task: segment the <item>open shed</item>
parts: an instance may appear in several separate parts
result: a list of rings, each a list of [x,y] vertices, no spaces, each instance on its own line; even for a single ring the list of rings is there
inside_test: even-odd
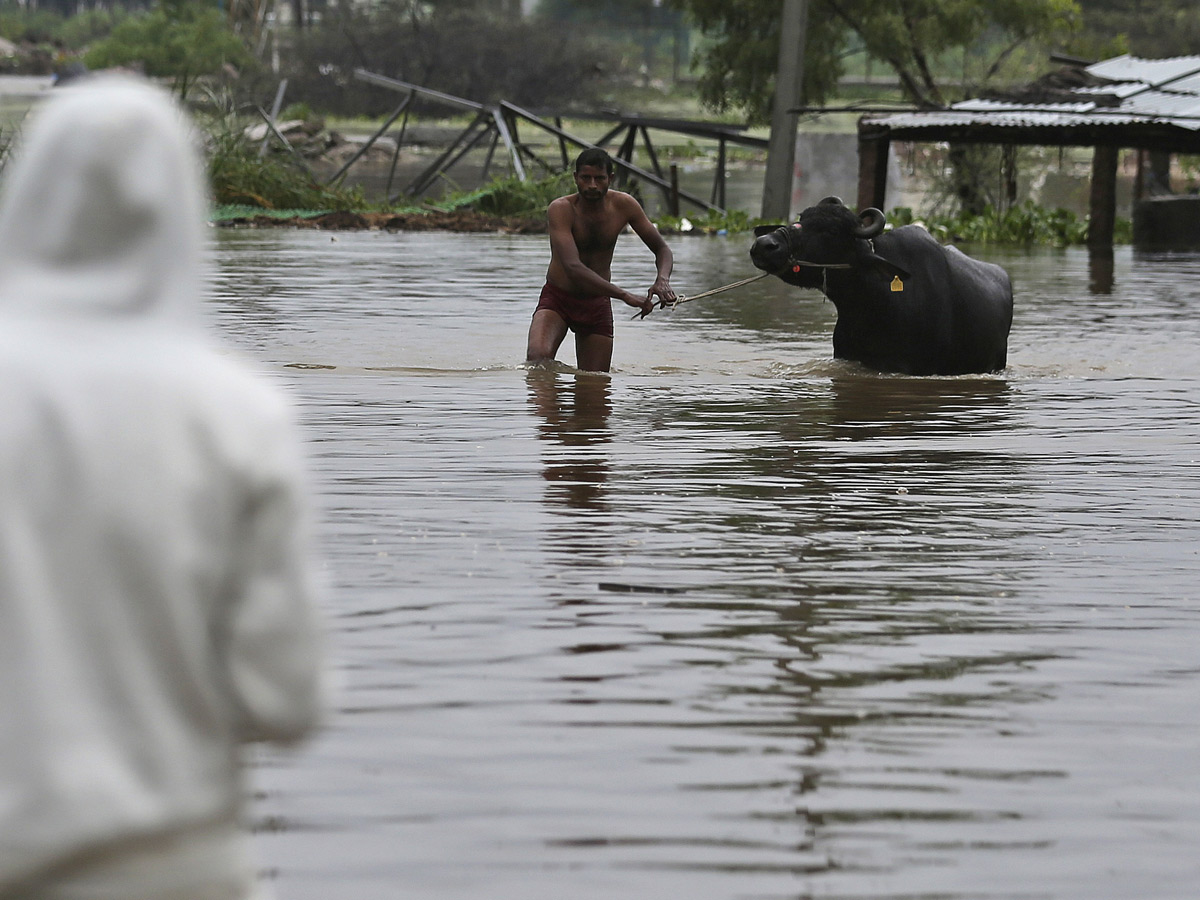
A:
[[[1145,60],[1126,55],[1090,64],[1072,63],[1024,88],[961,101],[945,109],[864,115],[858,122],[859,158],[858,207],[886,208],[886,167],[890,143],[899,141],[1093,147],[1088,244],[1094,248],[1112,247],[1116,205],[1116,176],[1120,149],[1139,150],[1139,186],[1149,181],[1147,158],[1179,153],[1200,154],[1200,56]]]

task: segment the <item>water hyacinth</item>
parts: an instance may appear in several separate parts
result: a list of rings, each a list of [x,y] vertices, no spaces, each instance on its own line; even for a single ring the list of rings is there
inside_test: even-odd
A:
[[[911,208],[897,207],[888,214],[889,223],[895,227],[910,224],[921,224],[942,242],[1019,245],[1025,247],[1039,245],[1064,247],[1085,244],[1089,220],[1063,208],[1049,209],[1027,201],[1003,211],[990,207],[978,216],[969,214],[916,216]],[[1115,243],[1130,243],[1132,231],[1130,220],[1118,218],[1114,237]]]

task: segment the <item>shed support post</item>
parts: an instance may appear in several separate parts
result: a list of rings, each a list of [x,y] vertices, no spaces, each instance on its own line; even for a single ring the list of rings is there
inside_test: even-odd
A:
[[[885,131],[867,128],[860,122],[858,132],[858,153],[859,159],[857,208],[861,210],[872,207],[885,211],[887,179],[887,165],[890,143]]]
[[[1163,151],[1143,151],[1139,156],[1139,173],[1142,177],[1142,184],[1143,190],[1141,196],[1159,196],[1172,193],[1171,182],[1171,154]]]
[[[1090,190],[1090,215],[1087,236],[1087,244],[1090,249],[1112,248],[1113,244],[1116,208],[1116,178],[1118,163],[1119,148],[1112,146],[1095,146],[1093,153],[1093,167]]]
[[[727,156],[726,139],[723,135],[719,137],[718,152],[718,157],[710,203],[723,209],[726,204],[726,166]]]
[[[762,219],[785,221],[790,219],[794,177],[794,163],[798,116],[795,110],[802,103],[808,0],[783,0],[778,5],[780,12],[780,35],[774,98],[761,209]]]

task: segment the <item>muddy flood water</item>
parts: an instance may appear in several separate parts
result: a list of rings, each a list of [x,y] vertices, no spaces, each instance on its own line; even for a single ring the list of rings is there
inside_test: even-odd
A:
[[[1095,292],[1085,251],[975,251],[1009,268],[1017,291],[1008,370],[990,377],[912,378],[877,375],[831,360],[832,305],[772,279],[633,322],[619,306],[613,377],[522,368],[526,331],[549,256],[544,236],[217,231],[213,314],[222,335],[285,382],[299,402],[321,504],[320,531],[330,587],[326,605],[341,688],[331,725],[303,749],[255,756],[253,816],[262,864],[281,900],[537,900],[853,898],[1120,900],[1197,897],[1200,867],[1200,255],[1142,256],[1118,247],[1111,292]],[[690,295],[750,275],[746,238],[674,237],[677,291]],[[649,284],[652,259],[633,235],[620,243],[613,279],[633,289]]]

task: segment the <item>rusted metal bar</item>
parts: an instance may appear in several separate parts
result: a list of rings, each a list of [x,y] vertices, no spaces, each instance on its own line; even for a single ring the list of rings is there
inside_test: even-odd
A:
[[[447,105],[474,112],[484,112],[488,109],[482,104],[462,98],[378,74],[360,68],[354,70],[354,76],[360,80],[393,90],[410,91],[415,93],[422,97]]]
[[[405,193],[409,196],[420,196],[433,182],[441,174],[486,133],[486,130],[476,135],[476,131],[482,126],[485,130],[491,126],[487,124],[489,118],[489,114],[485,111],[479,113],[440,156],[413,181]],[[460,154],[459,149],[470,138],[466,148]],[[391,203],[396,198],[388,198]]]
[[[560,136],[567,141],[583,148],[600,146],[586,141],[565,131],[542,119],[535,114],[502,100],[500,105],[522,119],[554,135]],[[660,188],[670,188],[668,183],[654,174],[617,157],[614,162],[617,167],[625,170],[629,173]],[[713,210],[719,213],[724,213],[724,209],[717,207],[702,199],[681,190],[679,194],[681,198],[703,209]]]
[[[571,163],[569,159],[565,140],[560,134],[558,137],[558,143],[561,155],[562,163],[562,167],[564,171],[569,168]],[[554,121],[555,126],[561,131],[562,127],[562,120],[561,116],[555,116]]]
[[[408,113],[406,110],[396,142],[389,170],[388,177],[385,188],[385,196],[390,196],[395,173],[402,145],[408,122]]]
[[[726,202],[726,168],[727,146],[726,136],[722,135],[718,140],[718,160],[714,178],[713,189],[711,197],[711,202],[724,209]]]
[[[384,123],[343,165],[325,184],[331,184],[341,178],[354,162],[363,156],[383,133],[390,127],[399,116],[407,110],[413,99],[414,94],[410,92],[403,102],[398,106]]]
[[[503,140],[509,152],[518,180],[524,182],[527,177],[517,148],[518,144],[514,137],[515,125],[511,131],[506,118],[506,110],[501,107],[493,107],[490,112],[496,129]]]
[[[316,178],[311,169],[300,154],[290,143],[285,136],[278,128],[275,123],[265,110],[260,106],[256,106],[256,109],[267,125],[269,130],[292,155],[301,166],[309,177],[316,183]]]
[[[273,103],[269,121],[276,121],[280,112],[288,81],[286,78],[280,81]],[[265,156],[268,145],[268,136],[265,135],[259,149],[258,156],[261,158]]]

